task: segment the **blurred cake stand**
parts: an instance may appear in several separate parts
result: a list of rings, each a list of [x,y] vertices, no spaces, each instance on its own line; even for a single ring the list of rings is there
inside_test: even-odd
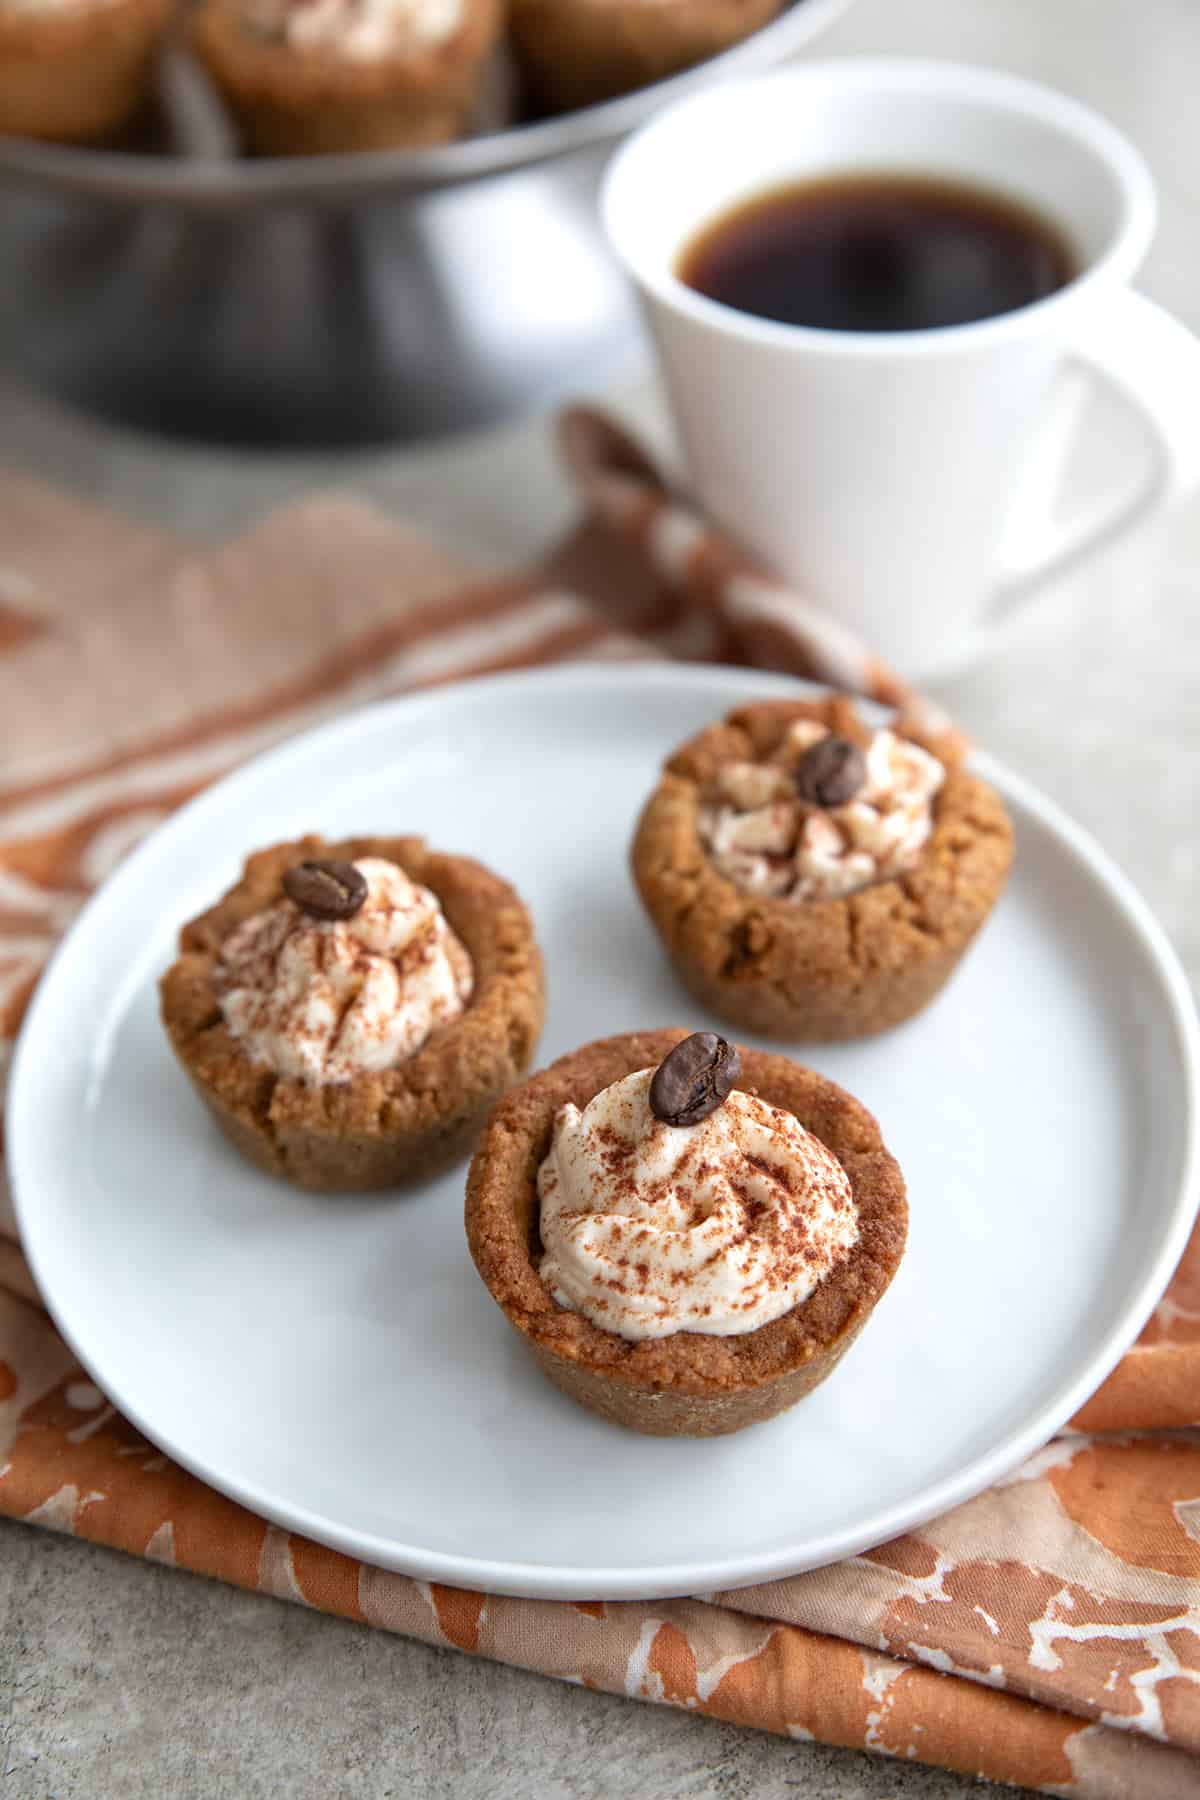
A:
[[[635,308],[598,232],[594,191],[613,142],[670,99],[701,84],[780,63],[825,29],[849,0],[795,0],[773,22],[723,55],[666,82],[599,106],[421,151],[254,161],[236,158],[186,64],[168,68],[165,88],[172,143],[163,151],[88,151],[0,139],[0,362],[59,399],[112,421],[173,436],[246,446],[321,447],[427,440],[528,412],[632,370],[642,350]]]

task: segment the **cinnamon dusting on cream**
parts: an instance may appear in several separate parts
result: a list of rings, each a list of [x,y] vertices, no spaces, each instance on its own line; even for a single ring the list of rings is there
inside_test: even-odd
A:
[[[665,1337],[681,1330],[729,1336],[757,1329],[803,1302],[858,1241],[858,1224],[849,1181],[837,1159],[791,1115],[739,1090],[695,1126],[671,1126],[655,1118],[647,1100],[653,1071],[644,1069],[604,1089],[582,1111],[568,1104],[558,1115],[550,1151],[538,1173],[543,1280],[558,1302],[628,1340]]]
[[[400,866],[380,858],[362,858],[355,865],[368,884],[362,907],[349,919],[325,921],[312,918],[287,897],[243,922],[225,942],[214,977],[225,1025],[251,1058],[280,1074],[314,1083],[332,1083],[392,1067],[417,1051],[435,1029],[459,1016],[470,998],[474,977],[470,954],[448,924],[432,891],[411,882]]]

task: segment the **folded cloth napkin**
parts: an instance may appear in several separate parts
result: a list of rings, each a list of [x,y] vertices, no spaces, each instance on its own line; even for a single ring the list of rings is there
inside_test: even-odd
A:
[[[1139,1342],[1065,1433],[1005,1482],[920,1530],[839,1565],[753,1589],[661,1602],[581,1605],[517,1600],[440,1587],[368,1567],[262,1522],[165,1460],[108,1406],[51,1327],[0,1212],[0,1512],[325,1610],[574,1681],[804,1738],[879,1751],[1048,1792],[1104,1800],[1180,1800],[1200,1794],[1200,1430],[1199,1237]],[[575,411],[562,424],[565,459],[588,515],[573,537],[530,574],[492,579],[351,498],[317,498],[283,509],[231,543],[198,550],[12,475],[0,481],[0,1052],[9,1051],[41,964],[89,892],[141,836],[202,785],[265,745],[352,705],[414,687],[518,665],[665,653],[771,665],[872,694],[947,732],[950,724],[832,625],[783,589],[671,494],[642,452],[609,420]]]

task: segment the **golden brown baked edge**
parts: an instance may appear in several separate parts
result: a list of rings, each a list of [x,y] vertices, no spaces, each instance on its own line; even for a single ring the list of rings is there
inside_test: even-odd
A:
[[[943,760],[947,776],[934,804],[934,829],[914,870],[841,899],[799,903],[744,894],[715,869],[698,832],[700,794],[722,762],[768,755],[794,720],[808,718],[863,741],[868,731],[844,695],[822,701],[768,701],[744,705],[673,752],[638,821],[631,852],[633,877],[642,902],[685,986],[712,1012],[740,1029],[790,1042],[831,1041],[872,1034],[904,1022],[932,1000],[950,976],[1003,890],[1012,860],[1012,829],[1000,797],[950,753],[899,722],[893,727]]]
[[[160,981],[162,1019],[173,1047],[196,1088],[231,1141],[258,1166],[302,1186],[331,1192],[386,1187],[426,1177],[466,1154],[493,1103],[528,1069],[542,1027],[545,1003],[544,967],[529,911],[509,883],[472,859],[435,851],[415,837],[358,837],[333,843],[311,836],[263,849],[248,859],[240,880],[211,908],[182,927],[179,956]],[[370,855],[391,859],[437,894],[447,918],[472,955],[476,980],[471,1002],[460,1018],[434,1032],[418,1052],[397,1067],[338,1084],[315,1085],[281,1077],[250,1060],[223,1022],[212,979],[221,944],[239,923],[278,900],[283,870],[309,855],[350,858]]]
[[[510,20],[512,43],[531,101],[542,110],[558,113],[601,102],[668,77],[724,51],[767,23],[781,8],[778,0],[631,0],[514,0]]]
[[[149,92],[155,54],[171,17],[171,0],[106,0],[50,17],[0,11],[0,134],[64,143],[100,143],[116,138],[140,110]]]
[[[303,155],[419,147],[450,141],[463,134],[478,99],[487,60],[497,43],[503,22],[502,0],[467,0],[461,27],[442,43],[357,62],[318,50],[300,50],[256,39],[239,24],[235,0],[204,0],[191,28],[193,46],[227,100],[250,149],[257,155]]]

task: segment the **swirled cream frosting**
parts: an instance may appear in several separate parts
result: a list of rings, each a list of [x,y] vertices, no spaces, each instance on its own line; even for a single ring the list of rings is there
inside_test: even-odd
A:
[[[865,752],[866,781],[849,803],[828,808],[807,805],[798,795],[789,762],[829,734],[825,725],[802,719],[791,726],[777,762],[732,762],[721,765],[699,814],[699,834],[717,869],[743,892],[798,901],[839,898],[913,868],[933,829],[933,799],[946,777],[942,763],[922,748],[886,728],[875,731]]]
[[[415,1053],[435,1029],[462,1014],[473,989],[473,970],[469,953],[450,927],[432,890],[413,883],[399,866],[381,858],[364,857],[354,864],[367,884],[366,898],[351,918],[330,921],[313,918],[286,897],[243,922],[224,943],[214,977],[220,1008],[228,1029],[252,1059],[281,1075],[315,1083],[342,1082],[361,1074],[389,1069]]]
[[[255,35],[297,50],[322,50],[351,60],[370,61],[401,51],[428,48],[448,40],[462,23],[463,0],[241,0],[241,22]]]
[[[832,1153],[791,1114],[738,1090],[695,1126],[673,1126],[654,1118],[648,1099],[653,1069],[629,1075],[601,1091],[582,1110],[567,1104],[556,1118],[551,1146],[538,1172],[542,1280],[559,1304],[580,1313],[596,1326],[630,1340],[660,1338],[684,1331],[724,1336],[752,1331],[800,1305],[853,1248],[860,1232],[848,1177]]]

